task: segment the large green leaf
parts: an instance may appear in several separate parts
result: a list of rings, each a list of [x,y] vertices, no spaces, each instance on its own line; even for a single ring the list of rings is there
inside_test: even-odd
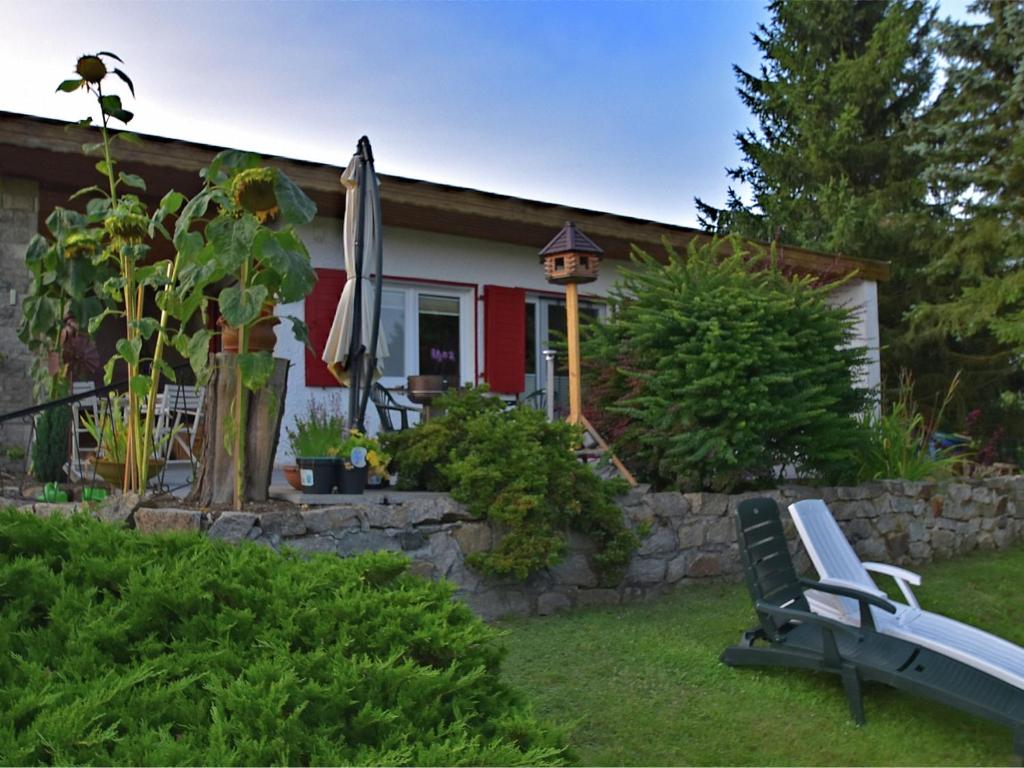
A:
[[[274,370],[274,361],[272,355],[268,352],[262,352],[238,354],[237,359],[241,381],[246,388],[254,392],[264,387]]]
[[[149,389],[151,384],[151,379],[149,375],[137,374],[130,378],[129,383],[129,388],[137,397],[144,398],[148,396]]]
[[[171,190],[164,195],[159,204],[158,210],[163,216],[174,214],[178,212],[184,203],[185,199],[184,195],[178,191]]]
[[[237,150],[225,150],[217,154],[208,167],[200,171],[200,175],[209,182],[216,184],[221,182],[239,171],[257,167],[260,162],[259,156],[253,153]]]
[[[216,217],[206,228],[206,238],[213,248],[213,257],[224,273],[236,273],[253,250],[255,236],[259,228],[257,220],[251,215],[245,214],[237,218],[225,215]]]
[[[316,213],[317,209],[315,204],[298,186],[294,184],[286,174],[279,170],[275,169],[274,180],[274,189],[282,219],[286,222],[292,224],[305,224],[311,222]]]
[[[292,231],[274,232],[265,229],[260,231],[254,242],[254,252],[259,264],[277,273],[280,302],[286,303],[301,300],[311,291],[316,281],[316,276],[311,266],[309,257],[304,246]]]
[[[33,236],[26,251],[26,263],[30,266],[37,264],[41,262],[47,250],[51,245],[45,238],[38,234]]]
[[[189,230],[194,220],[202,217],[205,213],[211,200],[211,195],[209,190],[203,190],[191,199],[185,206],[177,220],[174,233],[174,244],[178,247],[179,239],[185,235]]]
[[[185,337],[185,347],[184,352],[187,356],[193,370],[200,381],[205,381],[209,374],[209,345],[214,333],[206,329],[200,329],[189,337]]]
[[[78,89],[82,86],[84,81],[81,79],[69,79],[61,82],[55,91],[72,92]]]
[[[118,353],[129,365],[137,366],[140,360],[142,341],[140,338],[126,339],[123,338],[118,340],[115,346]]]
[[[159,330],[160,324],[157,319],[150,317],[144,317],[132,322],[132,326],[138,330],[142,339],[148,339]]]
[[[122,183],[127,186],[145,191],[146,189],[146,184],[143,178],[137,175],[123,172],[119,172],[118,176],[118,180]]]
[[[288,320],[292,326],[292,331],[295,338],[312,351],[312,347],[309,335],[308,327],[303,320],[293,316],[286,316],[282,319]]]
[[[235,285],[222,290],[218,299],[220,311],[225,323],[233,327],[239,327],[250,324],[258,317],[263,304],[267,298],[267,291],[265,287],[260,285],[245,287]]]

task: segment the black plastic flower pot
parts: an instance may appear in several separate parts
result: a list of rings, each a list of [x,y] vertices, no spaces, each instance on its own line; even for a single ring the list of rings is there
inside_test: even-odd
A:
[[[338,485],[339,493],[344,494],[363,494],[367,483],[369,466],[346,468],[343,463],[339,465],[338,476]]]
[[[297,462],[299,468],[300,480],[303,492],[315,494],[327,494],[332,492],[337,482],[336,460],[332,457],[322,457],[308,458],[298,457]]]

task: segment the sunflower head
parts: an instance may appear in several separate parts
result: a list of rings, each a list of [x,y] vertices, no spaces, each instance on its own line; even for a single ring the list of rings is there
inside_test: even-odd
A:
[[[78,60],[76,66],[76,73],[85,81],[94,85],[100,83],[104,78],[108,71],[106,66],[99,56],[95,55],[83,55]]]
[[[261,167],[244,170],[238,173],[232,180],[231,192],[234,200],[240,207],[253,214],[262,224],[275,219],[279,212],[278,203],[274,189],[274,171],[270,168]]]
[[[64,250],[65,258],[69,260],[80,258],[91,258],[99,251],[99,244],[93,231],[82,231],[80,232],[71,232],[64,240]]]
[[[105,219],[104,224],[106,232],[116,241],[127,244],[137,244],[142,242],[148,234],[149,220],[146,216],[131,209],[121,209],[115,211]]]

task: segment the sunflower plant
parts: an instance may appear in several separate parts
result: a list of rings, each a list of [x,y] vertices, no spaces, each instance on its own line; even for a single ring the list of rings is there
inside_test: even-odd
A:
[[[173,236],[177,251],[195,254],[181,273],[177,289],[158,298],[159,305],[176,317],[186,317],[213,297],[210,291],[222,285],[216,297],[223,323],[238,331],[237,386],[233,408],[234,420],[229,429],[235,461],[235,505],[241,508],[244,498],[246,416],[248,394],[265,386],[275,367],[272,353],[249,351],[250,332],[256,324],[278,320],[267,309],[272,306],[302,300],[312,289],[317,279],[307,251],[294,227],[311,222],[317,206],[281,170],[261,165],[259,156],[230,149],[217,155],[202,173],[206,186],[180,211]],[[288,316],[293,332],[300,341],[308,344],[308,332],[302,320]],[[191,356],[206,357],[194,345],[183,350]],[[200,331],[200,335],[208,340],[211,331]],[[180,343],[195,345],[195,337]]]
[[[236,456],[235,504],[242,505],[243,491],[247,392],[263,388],[275,367],[270,353],[248,351],[249,331],[258,322],[270,321],[262,312],[267,305],[296,301],[308,294],[316,280],[307,252],[293,226],[310,222],[317,211],[312,201],[278,169],[263,167],[257,155],[233,151],[220,152],[201,173],[205,187],[191,199],[171,189],[151,212],[142,196],[148,191],[142,177],[118,170],[113,150],[116,141],[139,141],[131,132],[111,130],[114,120],[127,126],[134,114],[124,108],[121,96],[110,91],[113,76],[134,96],[134,86],[114,53],[102,52],[78,58],[74,78],[63,81],[56,90],[69,93],[83,91],[95,98],[99,109],[100,142],[83,145],[84,152],[103,156],[95,165],[105,183],[84,188],[73,196],[90,198],[64,243],[61,259],[80,258],[115,269],[98,287],[105,309],[91,317],[88,330],[93,334],[107,316],[123,319],[126,330],[104,372],[110,382],[115,365],[122,360],[128,371],[125,489],[144,491],[148,481],[148,456],[152,455],[155,408],[161,375],[174,380],[174,371],[163,359],[169,345],[187,358],[201,382],[209,376],[208,344],[215,333],[204,326],[189,333],[189,322],[215,299],[226,324],[239,330],[238,389],[236,393],[233,450]],[[173,242],[173,259],[153,260],[152,243],[158,237]],[[154,292],[159,318],[144,314],[144,296]],[[289,318],[298,339],[307,340],[305,325],[297,318]],[[93,125],[92,116],[78,124]]]

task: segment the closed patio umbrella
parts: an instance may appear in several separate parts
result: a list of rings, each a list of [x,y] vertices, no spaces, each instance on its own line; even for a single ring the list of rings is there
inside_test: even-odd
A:
[[[346,189],[343,241],[346,280],[322,356],[332,374],[344,385],[349,387],[348,427],[364,431],[365,412],[373,377],[378,375],[383,361],[388,355],[386,338],[379,333],[382,245],[380,192],[369,140],[364,136],[359,141],[357,151],[341,176],[341,183]],[[375,279],[371,282],[367,276],[372,269]]]

